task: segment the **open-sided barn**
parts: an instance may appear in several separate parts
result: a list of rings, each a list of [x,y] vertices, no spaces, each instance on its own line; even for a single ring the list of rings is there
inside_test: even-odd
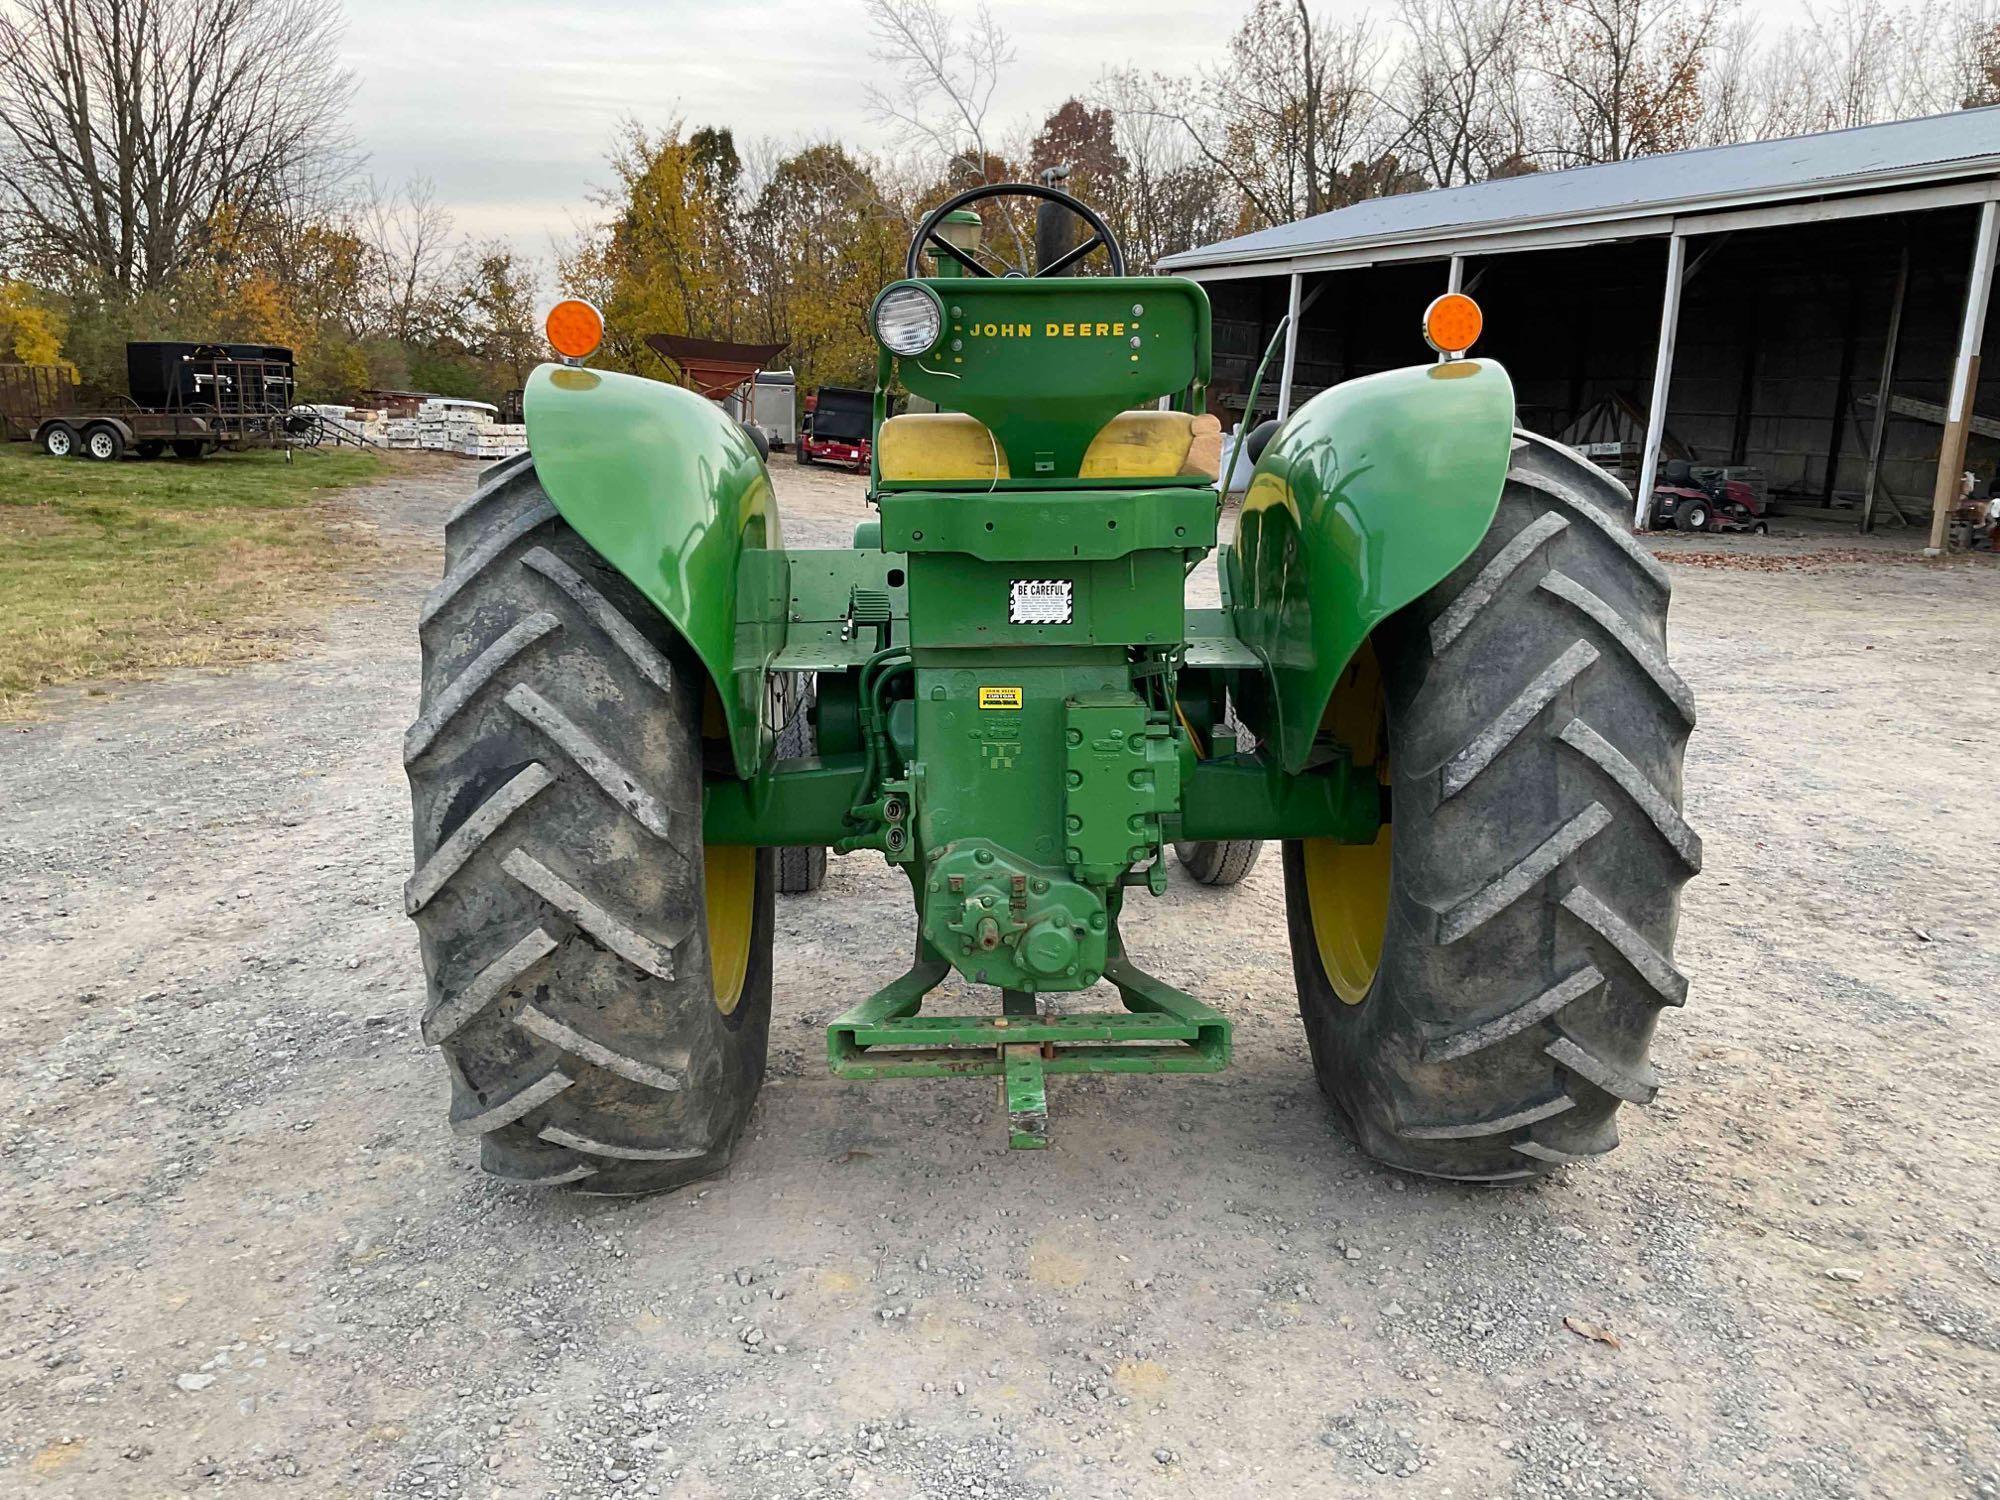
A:
[[[1505,362],[1517,383],[1523,423],[1551,434],[1629,436],[1630,473],[1643,511],[1661,449],[1751,471],[1790,512],[1850,510],[1863,529],[1905,518],[1941,546],[1946,505],[1966,468],[1989,478],[2000,458],[2000,370],[1979,378],[2000,223],[2000,109],[1984,109],[1823,134],[1692,151],[1374,200],[1169,257],[1161,269],[1205,282],[1216,314],[1217,405],[1240,414],[1252,370],[1287,310],[1296,314],[1284,347],[1281,377],[1259,402],[1258,416],[1282,414],[1323,386],[1420,357],[1419,316],[1432,296],[1450,287],[1472,291],[1487,313],[1481,352]]]

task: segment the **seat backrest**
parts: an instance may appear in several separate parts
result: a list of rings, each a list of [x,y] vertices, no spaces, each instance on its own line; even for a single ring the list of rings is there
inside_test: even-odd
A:
[[[926,282],[946,307],[945,329],[935,353],[899,362],[901,383],[945,412],[969,415],[989,430],[1013,478],[1045,481],[1079,477],[1085,455],[1102,430],[1118,413],[1206,387],[1211,371],[1211,319],[1207,295],[1196,282],[1170,277],[1062,277],[1005,279],[934,279]]]

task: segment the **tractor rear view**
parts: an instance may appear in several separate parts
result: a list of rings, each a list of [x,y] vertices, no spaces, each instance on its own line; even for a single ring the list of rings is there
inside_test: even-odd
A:
[[[1294,977],[1315,1072],[1341,1126],[1371,1156],[1409,1171],[1464,1180],[1523,1177],[1612,1148],[1620,1105],[1651,1100],[1654,1020],[1687,992],[1671,956],[1679,890],[1701,853],[1680,812],[1680,761],[1694,706],[1666,659],[1667,575],[1625,530],[1625,492],[1571,451],[1514,429],[1512,384],[1497,363],[1466,357],[1479,317],[1466,298],[1442,298],[1425,317],[1436,361],[1344,383],[1298,408],[1262,452],[1221,567],[1222,608],[1188,608],[1186,578],[1219,542],[1208,300],[1193,281],[1128,275],[1115,236],[1090,208],[1049,185],[1007,184],[962,193],[929,214],[870,318],[880,348],[870,418],[872,519],[840,550],[787,549],[767,469],[744,432],[690,392],[583,366],[602,329],[585,303],[558,307],[549,334],[564,362],[539,368],[525,391],[530,453],[490,471],[446,527],[446,576],[423,607],[423,707],[406,740],[417,862],[407,893],[430,983],[423,1033],[447,1058],[452,1122],[499,1177],[621,1194],[671,1188],[724,1167],[761,1083],[770,1010],[777,850],[873,851],[910,882],[914,962],[828,1027],[830,1069],[847,1080],[994,1078],[1015,1147],[1047,1143],[1049,1075],[1212,1073],[1231,1060],[1230,1018],[1147,971],[1120,934],[1124,904],[1165,890],[1171,845],[1194,878],[1226,886],[1279,839]],[[1043,199],[1083,220],[1082,243],[1014,275],[963,230],[975,204],[1010,193]],[[925,1000],[952,971],[994,997],[980,1014],[936,1015]],[[938,410],[889,417],[896,385]],[[1100,251],[1109,275],[1063,274]]]

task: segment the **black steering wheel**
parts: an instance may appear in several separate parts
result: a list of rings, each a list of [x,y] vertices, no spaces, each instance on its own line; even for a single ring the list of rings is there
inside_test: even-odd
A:
[[[949,214],[978,201],[999,197],[1026,196],[1054,203],[1083,220],[1092,232],[1091,236],[1047,266],[1029,272],[1015,266],[1007,274],[1022,277],[1055,277],[1101,246],[1107,251],[1112,275],[1125,276],[1127,268],[1121,244],[1105,220],[1096,211],[1065,191],[1039,183],[1007,182],[980,185],[954,195],[927,215],[913,235],[906,258],[905,277],[915,280],[923,275],[922,257],[925,250],[932,247],[956,261],[973,276],[993,279],[997,274],[948,242],[939,231],[939,226]]]

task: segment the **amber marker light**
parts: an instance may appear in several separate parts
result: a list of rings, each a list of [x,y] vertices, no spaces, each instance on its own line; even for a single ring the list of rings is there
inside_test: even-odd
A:
[[[566,299],[556,304],[547,316],[545,329],[547,340],[556,353],[567,363],[580,363],[599,347],[603,336],[603,317],[590,302],[579,299]]]
[[[1434,299],[1426,309],[1423,318],[1424,336],[1432,348],[1447,358],[1460,357],[1479,337],[1483,329],[1483,315],[1478,305],[1470,296],[1456,292],[1449,292]]]

